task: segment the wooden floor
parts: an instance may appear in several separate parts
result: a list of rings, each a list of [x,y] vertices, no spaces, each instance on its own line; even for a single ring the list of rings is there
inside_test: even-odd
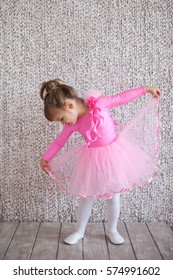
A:
[[[107,224],[92,224],[88,224],[86,231],[85,238],[75,245],[70,246],[63,242],[64,238],[74,230],[75,224],[69,224],[29,222],[0,222],[0,259],[9,260],[29,260],[27,259],[36,260],[53,260],[57,259],[62,260],[66,259],[74,260],[78,259],[93,260],[109,259],[114,260],[132,260],[136,259],[141,260],[153,260],[166,259],[173,260],[173,233],[170,227],[165,224],[126,223],[119,223],[118,226],[119,232],[122,234],[126,241],[124,245],[114,245],[105,237],[106,235]]]

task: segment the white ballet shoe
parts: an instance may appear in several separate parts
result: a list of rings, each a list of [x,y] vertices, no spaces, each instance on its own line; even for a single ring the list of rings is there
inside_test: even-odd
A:
[[[75,232],[71,234],[64,239],[64,241],[66,244],[73,245],[77,243],[78,241],[84,237],[81,233],[77,232]]]
[[[107,235],[107,236],[113,244],[118,245],[123,244],[125,241],[123,237],[117,232],[113,232],[115,233],[108,232]]]

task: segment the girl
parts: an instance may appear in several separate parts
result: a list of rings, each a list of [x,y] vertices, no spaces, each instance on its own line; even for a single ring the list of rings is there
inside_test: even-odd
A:
[[[160,97],[160,89],[153,87],[142,87],[135,89],[129,90],[113,96],[101,96],[98,91],[90,91],[86,100],[78,97],[74,89],[59,79],[55,79],[43,83],[40,91],[40,95],[44,102],[44,113],[46,118],[50,121],[57,121],[64,125],[62,131],[50,146],[43,156],[40,163],[41,169],[53,177],[60,188],[71,195],[81,197],[78,213],[78,219],[76,231],[64,239],[67,244],[74,244],[84,237],[85,229],[93,207],[94,198],[101,198],[107,200],[108,231],[107,235],[113,244],[120,244],[124,243],[124,238],[117,232],[117,223],[120,212],[120,193],[131,191],[135,187],[141,187],[147,184],[152,177],[156,174],[157,162],[157,134],[158,130],[157,123],[157,106],[156,101],[149,102],[131,121],[127,126],[118,133],[115,128],[116,123],[112,118],[108,109],[124,104],[141,96],[148,92],[156,99]],[[55,158],[54,157],[61,149],[74,131],[78,131],[84,138],[86,144],[75,147]],[[147,133],[149,129],[149,124],[151,124],[150,137],[151,142],[149,144]],[[147,124],[147,130],[143,126]]]

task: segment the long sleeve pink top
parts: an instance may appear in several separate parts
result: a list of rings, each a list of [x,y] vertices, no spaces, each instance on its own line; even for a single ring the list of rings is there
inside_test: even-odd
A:
[[[88,102],[89,106],[89,110],[85,116],[79,117],[75,125],[65,125],[61,132],[49,147],[47,151],[44,153],[43,158],[49,162],[60,150],[65,144],[71,135],[74,131],[78,131],[84,138],[89,148],[99,147],[107,145],[113,142],[117,137],[117,133],[115,129],[115,123],[110,114],[109,109],[117,106],[125,104],[145,94],[147,89],[144,87],[140,87],[140,88],[128,90],[116,95],[112,96],[99,96],[98,98],[90,97]]]

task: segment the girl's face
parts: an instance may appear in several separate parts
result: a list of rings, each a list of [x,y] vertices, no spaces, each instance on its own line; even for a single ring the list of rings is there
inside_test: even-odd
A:
[[[64,109],[57,109],[54,117],[53,121],[58,121],[62,123],[60,124],[66,125],[64,124],[69,125],[74,125],[76,123],[79,116],[79,114],[73,103],[66,102]]]

